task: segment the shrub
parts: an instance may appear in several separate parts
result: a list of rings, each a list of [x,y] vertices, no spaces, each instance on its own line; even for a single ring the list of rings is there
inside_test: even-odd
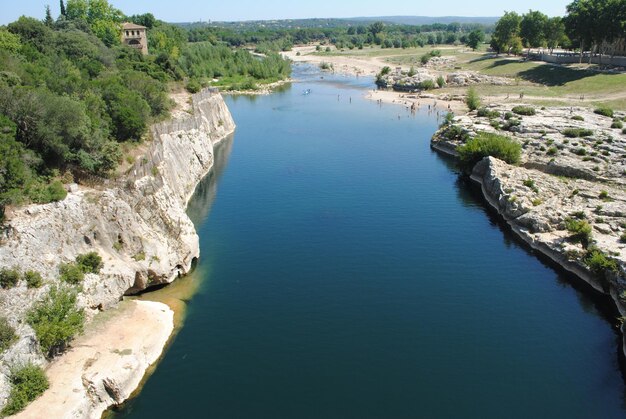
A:
[[[610,108],[602,106],[597,108],[594,111],[594,113],[608,117],[611,117],[611,119],[614,115],[614,111]]]
[[[625,127],[622,131],[622,134],[626,135],[626,129]]]
[[[587,153],[587,151],[583,148],[579,148],[572,151],[572,152],[577,155],[581,156],[585,156]]]
[[[494,118],[499,118],[500,116],[500,112],[494,110],[490,110],[484,107],[483,107],[479,109],[478,108],[477,115],[480,117],[486,117],[491,119]]]
[[[460,141],[464,143],[469,139],[469,135],[467,131],[457,125],[449,124],[445,129],[440,135],[450,141]]]
[[[589,129],[577,128],[567,128],[561,133],[565,136],[571,138],[575,138],[592,136],[593,135],[593,131]]]
[[[25,271],[24,278],[27,284],[28,288],[40,288],[43,284],[43,279],[40,273],[36,271],[33,270]]]
[[[513,108],[512,107],[512,112],[519,115],[530,116],[535,115],[536,113],[535,109],[533,107],[525,106],[517,106]]]
[[[476,163],[486,156],[492,156],[511,164],[518,164],[521,154],[521,148],[520,144],[507,137],[491,133],[481,132],[475,137],[457,149],[460,159],[461,167],[467,171],[471,170]]]
[[[21,276],[19,270],[12,268],[2,268],[0,271],[0,287],[6,289],[15,287],[19,281]]]
[[[48,295],[41,301],[37,303],[27,314],[26,320],[34,330],[45,355],[50,358],[63,351],[71,339],[78,333],[82,331],[84,320],[84,314],[82,309],[78,309],[76,303],[77,296],[75,292],[67,289],[55,288],[51,289]]]
[[[477,93],[473,87],[470,87],[467,92],[466,100],[466,104],[468,107],[470,111],[474,111],[480,107],[480,99]]]
[[[197,79],[190,79],[187,84],[186,86],[186,90],[190,93],[194,94],[199,92],[202,88],[201,84],[200,83]]]
[[[532,205],[534,206],[538,206],[542,204],[542,200],[538,198],[532,200]]]
[[[97,274],[103,266],[102,257],[96,252],[90,252],[85,254],[79,255],[76,258],[76,262],[81,268],[84,273],[92,273]]]
[[[573,120],[579,121],[583,121],[585,120],[584,117],[583,117],[579,115],[575,115],[570,118]]]
[[[84,272],[80,265],[73,263],[65,263],[60,265],[59,270],[61,280],[69,284],[76,285],[82,282],[84,278]]]
[[[0,353],[4,352],[7,349],[14,343],[18,336],[15,333],[15,329],[10,325],[5,317],[0,317]]]
[[[608,193],[609,192],[605,190],[601,190],[601,192],[599,194],[599,198],[603,200],[609,200],[610,198]]]
[[[440,75],[437,79],[437,84],[439,88],[443,88],[446,84],[446,82],[443,76]]]
[[[589,249],[583,260],[593,273],[599,276],[604,279],[606,279],[608,272],[618,272],[618,265],[616,261],[607,257],[603,252],[596,248],[591,248],[593,249]]]
[[[569,217],[565,219],[565,226],[567,230],[571,233],[570,239],[576,242],[580,242],[584,247],[588,247],[591,242],[592,236],[592,228],[590,224],[585,220],[580,220],[569,218]]]
[[[49,383],[42,368],[32,364],[27,365],[11,371],[10,380],[12,385],[10,394],[6,404],[2,411],[2,415],[12,415],[17,413],[24,409],[29,403],[41,395],[49,387]]]
[[[620,237],[620,241],[623,243],[626,243],[626,232],[624,233],[622,233]]]
[[[611,126],[611,128],[617,129],[621,129],[623,128],[623,124],[622,121],[618,120],[614,120]]]
[[[431,80],[425,80],[421,82],[420,82],[418,87],[423,90],[431,90],[435,88],[435,83]]]
[[[551,147],[547,150],[546,154],[551,156],[556,155],[558,150],[557,147]]]

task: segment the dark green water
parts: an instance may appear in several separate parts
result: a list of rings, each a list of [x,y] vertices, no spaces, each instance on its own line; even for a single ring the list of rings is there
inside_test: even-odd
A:
[[[459,180],[452,164],[431,151],[428,142],[438,122],[424,110],[410,118],[403,109],[360,99],[371,81],[308,74],[300,67],[296,75],[307,80],[282,93],[256,98],[227,98],[228,105],[238,125],[235,136],[220,148],[217,173],[202,183],[189,209],[201,236],[200,289],[190,302],[186,324],[138,398],[129,403],[117,418],[163,418],[186,417],[231,418],[625,418],[623,379],[618,365],[617,334],[594,302],[569,285],[568,275],[545,264],[516,241],[488,212],[476,192]],[[300,94],[311,87],[312,95]]]

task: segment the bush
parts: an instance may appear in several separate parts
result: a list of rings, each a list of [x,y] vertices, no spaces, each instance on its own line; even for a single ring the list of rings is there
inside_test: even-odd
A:
[[[599,194],[599,198],[606,201],[606,200],[610,200],[609,194],[608,191],[604,190],[600,190],[602,191]]]
[[[27,284],[28,288],[40,288],[43,284],[43,279],[40,273],[36,271],[33,270],[25,271],[24,278]]]
[[[194,94],[199,92],[202,88],[201,84],[200,83],[197,79],[190,79],[187,84],[186,86],[186,90],[190,93]]]
[[[15,287],[19,281],[21,276],[19,270],[12,268],[2,268],[0,271],[0,287],[6,289]]]
[[[570,118],[573,120],[579,121],[583,121],[585,120],[584,117],[583,117],[579,115],[575,115]]]
[[[486,117],[491,119],[494,118],[499,118],[500,116],[500,112],[494,110],[490,110],[484,107],[481,108],[477,110],[477,116],[482,117]]]
[[[431,90],[435,88],[435,83],[431,80],[425,80],[421,82],[420,82],[418,87],[423,90]]]
[[[437,79],[437,84],[439,88],[443,88],[446,84],[446,82],[443,76],[440,75]]]
[[[623,127],[623,122],[619,120],[614,120],[611,126],[611,128],[618,129],[622,129]]]
[[[91,252],[76,256],[76,262],[84,273],[92,273],[97,274],[103,266],[102,257],[96,252]]]
[[[577,128],[567,128],[561,133],[565,136],[571,138],[575,138],[592,136],[594,133],[593,131],[589,129]]]
[[[521,152],[521,145],[508,137],[490,133],[480,132],[477,136],[458,148],[457,150],[459,154],[461,166],[464,170],[469,171],[482,159],[487,156],[491,156],[499,159],[511,164],[515,164],[519,163]]]
[[[46,298],[36,304],[27,314],[26,320],[34,330],[38,339],[43,352],[49,359],[65,350],[69,342],[76,334],[81,332],[83,328],[84,316],[82,309],[78,309],[76,303],[77,296],[75,292],[67,289],[56,288],[52,288]]]
[[[84,278],[84,272],[81,266],[75,263],[62,263],[59,268],[60,280],[69,284],[76,285],[82,282]]]
[[[49,386],[48,380],[42,368],[28,363],[27,365],[11,371],[10,380],[12,387],[7,403],[2,411],[2,415],[12,415],[17,413],[24,409],[29,403],[37,398],[47,390]]]
[[[15,329],[10,325],[5,317],[0,317],[0,353],[4,352],[7,349],[16,341],[17,337],[15,333]]]
[[[595,108],[594,113],[597,114],[602,115],[607,117],[611,117],[611,119],[614,115],[614,111],[610,108],[606,107],[600,107],[596,109]]]
[[[460,141],[464,143],[469,140],[469,135],[467,131],[457,125],[450,124],[442,131],[441,136],[445,138],[450,141]]]
[[[570,239],[576,242],[580,242],[584,247],[588,247],[591,242],[592,236],[592,228],[590,224],[585,220],[581,220],[573,219],[569,217],[565,219],[565,226],[567,230],[571,233]]]
[[[468,107],[470,111],[474,111],[480,107],[480,99],[478,95],[473,87],[469,87],[466,98],[466,104]]]
[[[512,107],[512,112],[519,115],[530,116],[535,115],[536,113],[535,109],[533,107],[525,106],[517,106],[513,108]]]
[[[620,237],[620,241],[623,243],[626,243],[626,232],[624,233],[622,233]]]
[[[607,257],[603,252],[596,248],[591,248],[587,253],[583,260],[593,273],[606,280],[608,272],[618,272],[618,265],[616,261]]]

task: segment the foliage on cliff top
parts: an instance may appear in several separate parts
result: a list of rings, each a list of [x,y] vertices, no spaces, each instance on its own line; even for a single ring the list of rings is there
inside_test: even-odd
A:
[[[471,171],[475,164],[485,157],[490,156],[497,158],[511,164],[515,164],[519,163],[521,155],[521,145],[515,141],[507,137],[491,133],[483,132],[479,132],[477,136],[469,140],[464,144],[457,148],[462,169],[467,172]]]

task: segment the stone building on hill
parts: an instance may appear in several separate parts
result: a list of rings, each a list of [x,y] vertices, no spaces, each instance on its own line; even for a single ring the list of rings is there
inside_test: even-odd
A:
[[[148,53],[148,43],[147,36],[146,27],[132,23],[124,23],[122,26],[122,43],[133,48],[140,50],[142,54],[147,55]]]

